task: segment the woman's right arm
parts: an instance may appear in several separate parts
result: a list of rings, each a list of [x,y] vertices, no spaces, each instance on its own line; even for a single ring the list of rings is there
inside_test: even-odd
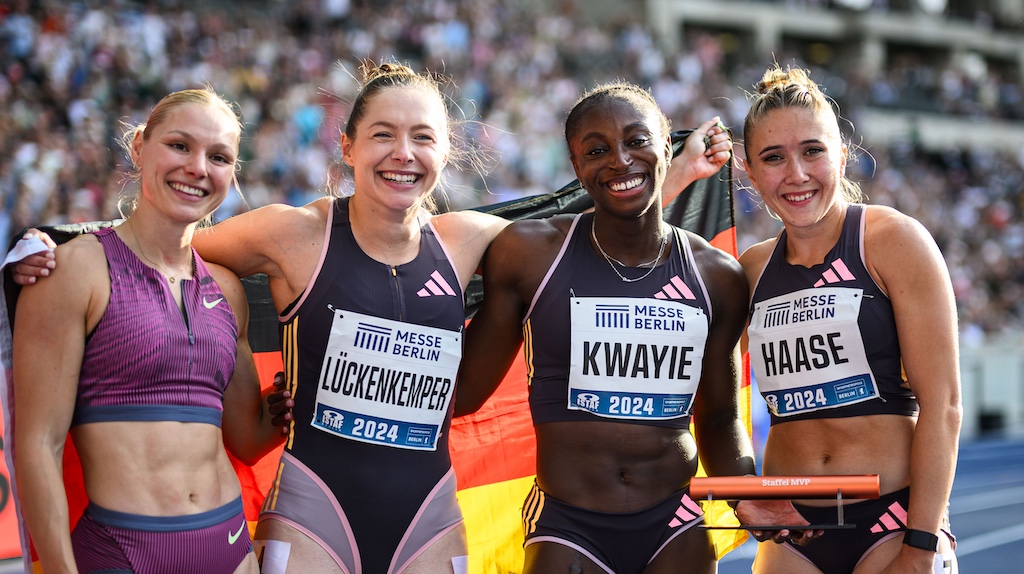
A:
[[[289,258],[297,251],[309,254],[309,242],[321,243],[326,221],[325,210],[318,209],[318,203],[328,201],[323,199],[301,207],[293,207],[282,204],[271,204],[224,220],[211,227],[196,230],[192,243],[203,259],[224,266],[241,278],[257,273],[265,273],[271,277],[280,277],[285,272]]]
[[[203,259],[227,268],[241,278],[262,272],[267,275],[271,294],[278,312],[295,299],[306,289],[316,268],[323,247],[328,211],[332,204],[330,198],[322,198],[299,208],[278,204],[270,205],[226,219],[211,228],[196,231],[192,244]]]
[[[77,239],[56,249],[55,255],[57,264],[48,280],[24,287],[20,296],[14,327],[13,346],[13,373],[16,417],[14,421],[15,472],[18,480],[20,499],[27,526],[45,572],[76,572],[71,545],[68,506],[62,478],[62,463],[65,441],[72,419],[86,334],[98,321],[109,298],[104,296],[101,279],[106,272],[102,249],[92,236]]]
[[[28,256],[12,264],[9,268],[10,278],[18,285],[29,285],[35,283],[38,277],[45,277],[49,275],[50,271],[55,266],[53,249],[57,246],[49,235],[33,228],[27,230],[19,241],[27,240],[31,237],[36,237],[42,241],[48,249]]]
[[[273,204],[233,216],[210,227],[197,229],[192,239],[192,245],[204,260],[226,267],[241,278],[258,273],[264,273],[271,277],[281,277],[283,273],[280,263],[291,239],[302,230],[302,212],[310,206],[297,208],[281,204]],[[44,251],[11,264],[11,276],[18,285],[29,285],[35,283],[39,277],[47,277],[57,264],[51,253]],[[26,231],[25,238],[36,236],[52,247],[53,242],[49,235],[38,229],[33,228]]]
[[[478,311],[468,325],[456,389],[455,416],[463,416],[477,411],[500,385],[523,343],[523,320],[527,305],[526,301],[532,299],[565,234],[565,230],[554,225],[551,219],[517,221],[503,228],[491,244],[486,253],[483,265],[484,298]]]
[[[514,360],[523,340],[521,322],[525,307],[517,288],[519,280],[519,266],[522,262],[518,239],[522,237],[518,230],[537,222],[516,222],[506,227],[490,245],[483,262],[483,276],[485,295],[480,308],[467,327],[464,348],[457,382],[454,416],[462,416],[476,412],[497,389]]]

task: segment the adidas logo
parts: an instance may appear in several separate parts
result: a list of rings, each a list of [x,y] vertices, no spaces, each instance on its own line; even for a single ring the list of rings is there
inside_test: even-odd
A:
[[[447,281],[441,275],[437,270],[431,273],[430,278],[426,282],[424,287],[417,291],[417,295],[421,298],[435,296],[456,296],[455,292]]]
[[[653,296],[654,298],[661,299],[682,299],[697,300],[692,292],[682,280],[677,276],[673,276],[669,282],[663,286],[661,290]]]
[[[676,510],[675,515],[669,523],[669,528],[677,528],[698,518],[703,516],[703,512],[699,504],[692,500],[688,495],[684,494],[680,501],[682,505]]]
[[[830,284],[842,281],[848,281],[856,279],[841,259],[836,259],[831,265],[831,267],[823,273],[822,277],[812,286],[819,287],[827,283]]]
[[[876,534],[884,532],[893,531],[905,527],[907,518],[907,512],[898,501],[890,505],[885,513],[881,515],[878,522],[871,527],[871,532]]]

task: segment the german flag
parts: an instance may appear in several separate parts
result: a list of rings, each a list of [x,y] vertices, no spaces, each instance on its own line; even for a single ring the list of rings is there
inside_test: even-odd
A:
[[[470,572],[476,574],[512,573],[521,571],[523,556],[520,510],[534,479],[536,447],[528,403],[525,360],[518,359],[496,392],[477,413],[453,420],[450,441],[453,461],[458,479],[458,493],[469,534]],[[736,256],[737,248],[733,215],[731,166],[727,164],[717,175],[694,183],[664,209],[667,222],[701,235],[717,247]],[[265,276],[257,275],[243,279],[250,306],[249,338],[264,389],[272,385],[274,374],[283,370],[277,317]],[[552,194],[532,197],[485,207],[480,209],[509,219],[540,218],[562,213],[577,213],[594,205],[577,180]],[[262,502],[276,474],[281,448],[251,467],[232,459],[242,487],[245,512],[253,533]],[[72,528],[80,517],[87,503],[76,453],[69,437],[65,455],[65,477]],[[59,244],[79,234],[112,225],[113,221],[43,228]],[[744,531],[717,531],[714,535],[719,557],[740,544],[747,538]],[[480,278],[475,277],[466,294],[467,322],[483,299]],[[733,520],[731,510],[720,501],[711,508],[704,506],[709,521],[719,525]],[[750,434],[750,396],[748,379],[741,400],[744,419]],[[692,129],[672,133],[676,155]],[[23,542],[23,548],[27,548],[26,568],[38,567],[34,550]],[[13,322],[15,291],[8,280],[6,292]],[[4,395],[5,416],[10,402]]]

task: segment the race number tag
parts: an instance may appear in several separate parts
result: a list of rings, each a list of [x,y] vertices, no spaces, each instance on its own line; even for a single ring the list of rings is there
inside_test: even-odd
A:
[[[878,390],[866,357],[858,321],[863,295],[862,289],[832,287],[802,290],[763,301],[755,305],[748,331],[750,359],[758,385],[769,407],[775,415],[781,417],[847,405],[869,400],[878,396]]]
[[[608,297],[573,297],[571,301],[571,360],[568,389],[568,409],[583,410],[608,418],[639,420],[662,420],[687,416],[700,380],[708,328],[707,316],[702,309],[669,300]]]
[[[461,352],[461,333],[389,320],[344,310],[336,310],[317,388],[315,415],[311,424],[320,430],[353,440],[407,449],[434,450],[452,398]]]

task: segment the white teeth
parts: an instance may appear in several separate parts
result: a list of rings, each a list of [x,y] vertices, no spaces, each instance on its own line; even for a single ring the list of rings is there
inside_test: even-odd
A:
[[[793,202],[798,202],[806,200],[813,196],[813,192],[806,192],[802,194],[790,194],[785,196],[788,201]]]
[[[171,183],[170,187],[175,190],[181,192],[194,196],[198,197],[202,197],[207,194],[201,189],[177,183]]]
[[[619,192],[636,187],[642,183],[644,178],[642,177],[637,177],[622,183],[614,183],[609,186],[613,191]]]
[[[380,176],[386,180],[392,181],[400,183],[415,183],[417,176],[412,174],[401,174],[386,172],[382,172]]]

